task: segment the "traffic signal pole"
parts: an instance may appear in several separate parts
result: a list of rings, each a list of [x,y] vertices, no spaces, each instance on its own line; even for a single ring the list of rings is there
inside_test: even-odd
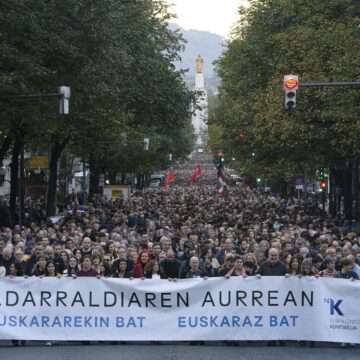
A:
[[[53,97],[57,97],[59,100],[59,111],[60,115],[65,115],[69,114],[69,107],[70,91],[70,87],[66,86],[60,86],[57,93],[48,93],[32,94],[16,95],[12,95],[4,96],[0,97],[0,102],[5,101],[7,102],[15,100],[23,100],[35,98]]]
[[[284,76],[283,83],[283,87],[285,95],[285,110],[293,110],[296,106],[296,102],[297,90],[300,88],[312,88],[335,87],[360,87],[360,82],[326,82],[304,83],[300,83],[299,80],[298,75],[293,75],[289,74]],[[307,207],[307,177],[305,171],[304,180],[305,178],[304,195],[304,200],[305,210]],[[323,191],[327,188],[330,189],[330,179],[328,178],[326,183],[323,179],[322,184]],[[322,193],[322,202],[325,210],[325,190]]]
[[[285,109],[288,110],[294,109],[296,106],[297,89],[301,88],[311,88],[334,87],[360,87],[360,82],[329,82],[307,83],[300,83],[298,75],[289,74],[284,76],[283,86],[285,93]]]
[[[329,87],[348,86],[360,86],[360,82],[326,82],[322,83],[299,83],[298,86],[301,87]]]

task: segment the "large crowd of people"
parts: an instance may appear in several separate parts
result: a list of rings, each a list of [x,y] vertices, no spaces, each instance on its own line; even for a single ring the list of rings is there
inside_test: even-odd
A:
[[[354,224],[345,221],[341,213],[331,219],[321,208],[313,207],[311,211],[305,211],[300,201],[292,198],[284,199],[277,195],[235,185],[231,187],[225,197],[220,197],[215,188],[217,172],[207,155],[195,154],[189,162],[175,167],[175,180],[169,188],[150,189],[135,193],[127,200],[122,199],[110,200],[103,198],[100,202],[88,205],[86,210],[75,215],[68,213],[55,223],[43,217],[35,219],[25,215],[23,223],[11,227],[0,227],[0,276],[79,277],[83,276],[144,279],[159,278],[173,281],[196,277],[208,278],[218,276],[226,278],[234,276],[306,276],[333,277],[352,280],[360,278],[360,238],[354,230]],[[197,164],[202,166],[202,174],[193,185],[189,186],[188,181]]]

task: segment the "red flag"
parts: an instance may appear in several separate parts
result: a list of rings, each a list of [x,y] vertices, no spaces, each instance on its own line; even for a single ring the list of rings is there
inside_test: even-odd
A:
[[[189,183],[189,185],[191,185],[196,182],[197,178],[199,178],[200,177],[202,173],[201,174],[201,169],[200,165],[197,165],[195,169],[194,173],[188,181]]]
[[[197,165],[195,169],[195,174],[194,172],[195,178],[195,179],[199,178],[202,174],[201,168],[200,165]]]
[[[167,188],[169,187],[171,183],[175,180],[174,172],[171,170],[169,171],[168,171],[166,180],[165,181],[164,187]]]

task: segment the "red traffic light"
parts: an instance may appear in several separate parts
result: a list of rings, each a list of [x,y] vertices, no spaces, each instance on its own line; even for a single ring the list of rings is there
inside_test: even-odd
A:
[[[296,75],[285,75],[284,78],[284,88],[287,90],[297,90],[299,86],[298,76]]]
[[[325,181],[323,181],[320,183],[320,187],[323,189],[326,189],[327,186]]]
[[[289,80],[285,81],[285,84],[284,84],[287,89],[291,90],[297,88],[299,84],[297,80],[295,79],[287,79]]]

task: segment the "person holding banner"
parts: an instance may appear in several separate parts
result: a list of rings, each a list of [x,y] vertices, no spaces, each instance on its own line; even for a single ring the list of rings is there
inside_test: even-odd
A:
[[[253,262],[251,261],[244,261],[244,264],[243,264],[245,272],[247,276],[254,276],[256,272],[256,268]]]
[[[306,258],[302,261],[301,265],[301,269],[300,276],[314,276],[315,274],[315,269],[313,265],[312,261],[310,258]]]
[[[356,272],[353,271],[353,264],[351,260],[347,258],[345,258],[341,260],[342,269],[337,273],[337,278],[355,280],[359,280],[359,277]]]
[[[220,267],[218,272],[218,276],[224,276],[233,268],[234,264],[234,256],[231,254],[229,254],[225,256],[223,265]]]
[[[164,278],[163,270],[162,269],[160,265],[157,261],[152,259],[145,265],[145,278],[149,279],[158,278]]]
[[[298,254],[293,256],[292,257],[289,264],[288,271],[289,274],[295,276],[297,276],[301,274],[301,264],[303,260],[302,256]]]
[[[243,266],[243,260],[241,257],[236,255],[234,258],[234,264],[232,268],[226,273],[225,278],[228,279],[232,276],[246,277],[247,276],[245,270]]]
[[[283,276],[287,275],[287,270],[285,264],[279,261],[279,253],[278,249],[274,248],[270,248],[268,254],[268,260],[262,263],[257,271],[257,277],[266,276]],[[269,341],[267,346],[276,346],[276,341]],[[285,341],[279,340],[278,343],[281,347],[285,345]]]
[[[331,278],[335,278],[337,274],[337,272],[335,268],[336,264],[336,258],[334,257],[327,256],[324,261],[323,264],[325,267],[326,268],[318,273],[318,276],[322,277]]]
[[[133,277],[136,278],[141,278],[145,277],[145,267],[149,260],[149,254],[147,250],[143,250],[139,255],[138,260],[137,260],[133,274]]]
[[[79,270],[77,261],[75,257],[71,255],[68,261],[68,265],[66,269],[64,270],[63,275],[63,276],[67,277],[71,277],[73,275]]]
[[[105,261],[104,261],[100,263],[99,269],[99,273],[100,277],[104,277],[106,278],[111,277],[111,267],[109,263]]]
[[[208,278],[207,275],[206,271],[205,271],[199,267],[200,262],[198,257],[196,256],[194,256],[190,258],[190,263],[189,261],[190,268],[185,275],[184,279],[185,278],[202,278],[205,280]]]
[[[10,276],[11,278],[15,277],[19,277],[24,275],[24,271],[21,262],[14,262],[10,267]],[[24,345],[26,344],[26,341],[22,340],[21,341],[17,340],[13,340],[11,341],[13,345],[13,346]],[[5,271],[5,268],[4,269]]]
[[[81,266],[81,270],[77,271],[73,277],[98,277],[99,275],[97,271],[92,268],[92,260],[90,255],[87,254],[83,256]]]
[[[45,276],[48,277],[56,277],[60,278],[61,276],[61,274],[60,273],[56,273],[56,269],[55,262],[53,260],[49,260],[46,264],[45,272]]]
[[[279,253],[278,249],[272,248],[271,248],[268,253],[268,260],[262,263],[259,267],[258,272],[257,270],[257,275],[262,276],[284,276],[287,274],[287,270],[285,264],[279,261]]]
[[[42,254],[39,254],[37,258],[37,262],[34,267],[31,274],[33,276],[43,276],[45,275],[47,260],[48,262],[48,258],[46,255]]]
[[[61,274],[60,273],[56,273],[56,268],[54,260],[48,260],[46,264],[45,272],[45,276],[48,277],[56,277],[60,278],[61,276]],[[45,345],[48,346],[52,346],[54,342],[52,341],[47,341]]]
[[[116,278],[130,278],[132,277],[132,273],[129,267],[128,263],[126,259],[121,259],[117,262],[118,266],[118,271],[111,277]]]
[[[181,262],[175,258],[175,254],[173,250],[171,248],[166,254],[166,259],[160,262],[160,265],[163,270],[163,278],[171,280],[176,279],[178,278],[181,265]]]

